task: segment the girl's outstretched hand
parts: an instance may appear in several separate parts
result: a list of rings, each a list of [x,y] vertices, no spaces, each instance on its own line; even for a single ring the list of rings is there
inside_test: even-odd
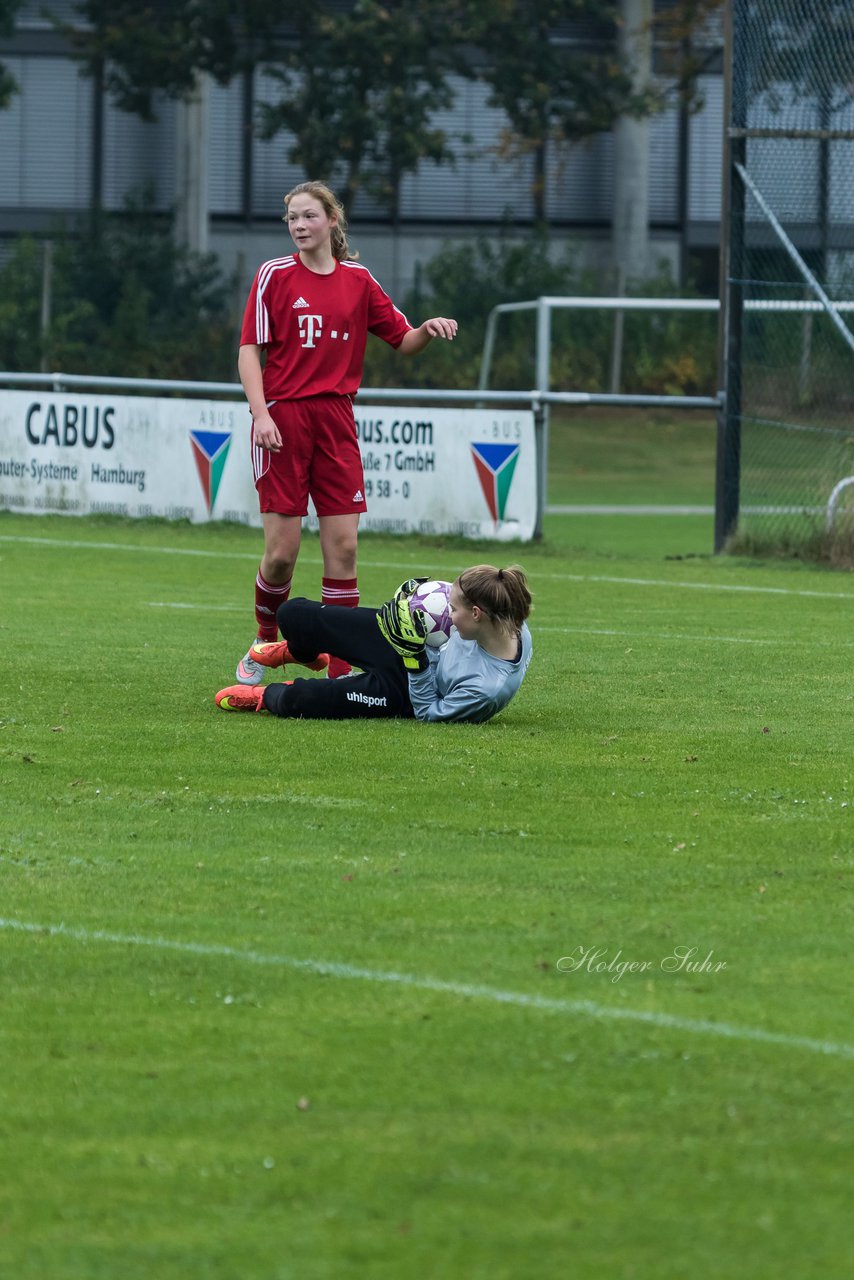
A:
[[[431,338],[441,338],[452,341],[457,333],[458,327],[456,319],[441,317],[435,317],[425,321],[422,327],[424,328]]]

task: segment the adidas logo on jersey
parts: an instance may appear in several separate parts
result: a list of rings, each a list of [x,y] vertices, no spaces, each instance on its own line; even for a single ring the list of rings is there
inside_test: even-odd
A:
[[[310,304],[301,296],[292,304],[292,309],[307,308]]]

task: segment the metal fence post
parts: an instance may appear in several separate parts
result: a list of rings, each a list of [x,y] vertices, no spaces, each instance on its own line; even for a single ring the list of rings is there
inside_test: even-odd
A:
[[[541,540],[543,536],[543,525],[547,499],[548,459],[549,405],[537,396],[530,402],[533,410],[537,477],[537,502],[533,534],[534,540]]]
[[[746,89],[743,51],[744,39],[743,22],[739,0],[725,7],[724,156],[722,191],[719,346],[721,405],[718,414],[714,545],[716,554],[723,551],[738,522],[740,502],[742,384],[742,343],[744,319],[744,227],[746,192],[737,168],[746,155],[746,141],[741,129],[735,134],[733,126],[745,124],[745,97]]]

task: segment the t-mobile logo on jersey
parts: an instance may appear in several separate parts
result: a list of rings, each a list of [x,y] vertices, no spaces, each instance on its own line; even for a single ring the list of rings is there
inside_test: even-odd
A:
[[[303,348],[315,348],[315,338],[320,336],[322,332],[322,315],[300,313],[297,318]]]

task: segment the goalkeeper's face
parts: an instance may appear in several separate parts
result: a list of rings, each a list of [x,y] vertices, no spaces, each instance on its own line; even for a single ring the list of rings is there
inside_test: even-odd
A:
[[[463,639],[475,639],[479,635],[482,612],[477,606],[471,606],[455,582],[449,594],[449,614],[451,621]]]

